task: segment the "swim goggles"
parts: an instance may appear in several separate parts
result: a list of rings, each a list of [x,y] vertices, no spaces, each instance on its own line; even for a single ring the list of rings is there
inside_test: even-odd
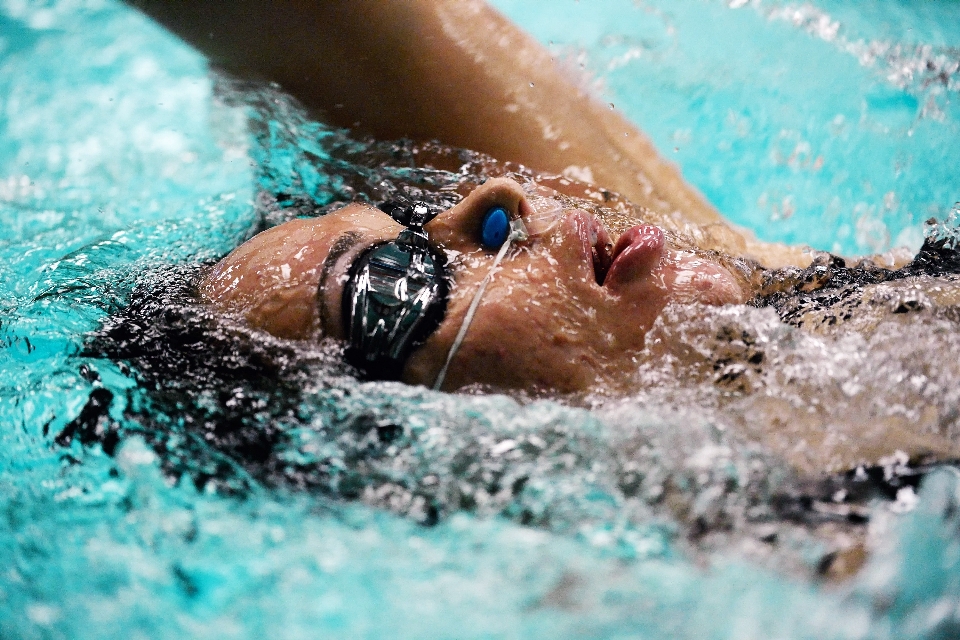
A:
[[[348,333],[347,359],[370,377],[376,379],[399,379],[408,355],[436,330],[445,316],[450,289],[444,254],[430,246],[423,226],[433,217],[426,203],[418,202],[406,207],[388,203],[380,208],[406,227],[395,240],[373,245],[358,257],[350,268],[342,300],[343,321]],[[463,341],[478,307],[480,300],[496,269],[513,242],[527,239],[527,230],[521,218],[511,219],[504,207],[494,206],[487,211],[481,224],[480,242],[488,249],[499,249],[491,268],[478,287],[433,388],[439,390],[452,360]]]
[[[449,291],[444,255],[429,245],[423,226],[431,216],[426,204],[418,202],[409,207],[383,206],[383,210],[406,227],[395,240],[373,245],[358,257],[350,268],[342,302],[342,311],[349,344],[346,354],[348,360],[373,379],[399,379],[404,364],[411,351],[420,344],[439,326],[445,315]]]

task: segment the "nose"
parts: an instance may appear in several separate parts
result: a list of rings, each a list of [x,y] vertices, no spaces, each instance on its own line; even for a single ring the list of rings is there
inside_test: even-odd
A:
[[[432,241],[446,248],[463,251],[475,247],[484,215],[491,207],[498,206],[505,208],[511,219],[520,217],[526,220],[536,213],[533,209],[521,185],[514,180],[507,178],[495,178],[487,181],[475,189],[453,208],[440,214],[424,227]]]

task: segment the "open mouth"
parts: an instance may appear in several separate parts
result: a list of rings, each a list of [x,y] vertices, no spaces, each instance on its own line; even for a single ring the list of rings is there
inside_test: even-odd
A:
[[[579,211],[573,214],[583,248],[584,256],[592,264],[595,281],[600,286],[614,285],[636,279],[654,270],[659,263],[664,251],[665,239],[661,228],[651,225],[637,225],[627,230],[614,243],[603,224],[595,216]]]
[[[602,286],[613,260],[614,244],[603,224],[594,216],[579,210],[572,215],[583,249],[584,257],[588,258],[593,267],[594,277],[597,284]]]
[[[614,245],[604,226],[601,224],[597,223],[598,230],[590,235],[591,245],[591,253],[595,277],[597,284],[602,286],[605,280],[614,259]]]

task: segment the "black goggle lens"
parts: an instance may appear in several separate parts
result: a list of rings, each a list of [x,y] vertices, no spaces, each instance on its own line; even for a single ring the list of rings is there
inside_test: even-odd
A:
[[[355,260],[351,268],[343,299],[343,315],[350,345],[347,355],[350,361],[374,378],[397,379],[410,352],[436,330],[445,314],[449,288],[443,255],[428,245],[422,226],[430,213],[425,204],[417,203],[403,211],[403,216],[390,215],[396,220],[406,219],[408,226],[397,240],[373,246]]]

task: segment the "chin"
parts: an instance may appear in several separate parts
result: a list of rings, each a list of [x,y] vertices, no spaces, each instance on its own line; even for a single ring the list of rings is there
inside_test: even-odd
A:
[[[745,297],[741,288],[732,274],[719,264],[691,255],[675,255],[661,263],[659,280],[668,285],[670,303],[697,303],[711,305],[740,304],[744,302]]]

